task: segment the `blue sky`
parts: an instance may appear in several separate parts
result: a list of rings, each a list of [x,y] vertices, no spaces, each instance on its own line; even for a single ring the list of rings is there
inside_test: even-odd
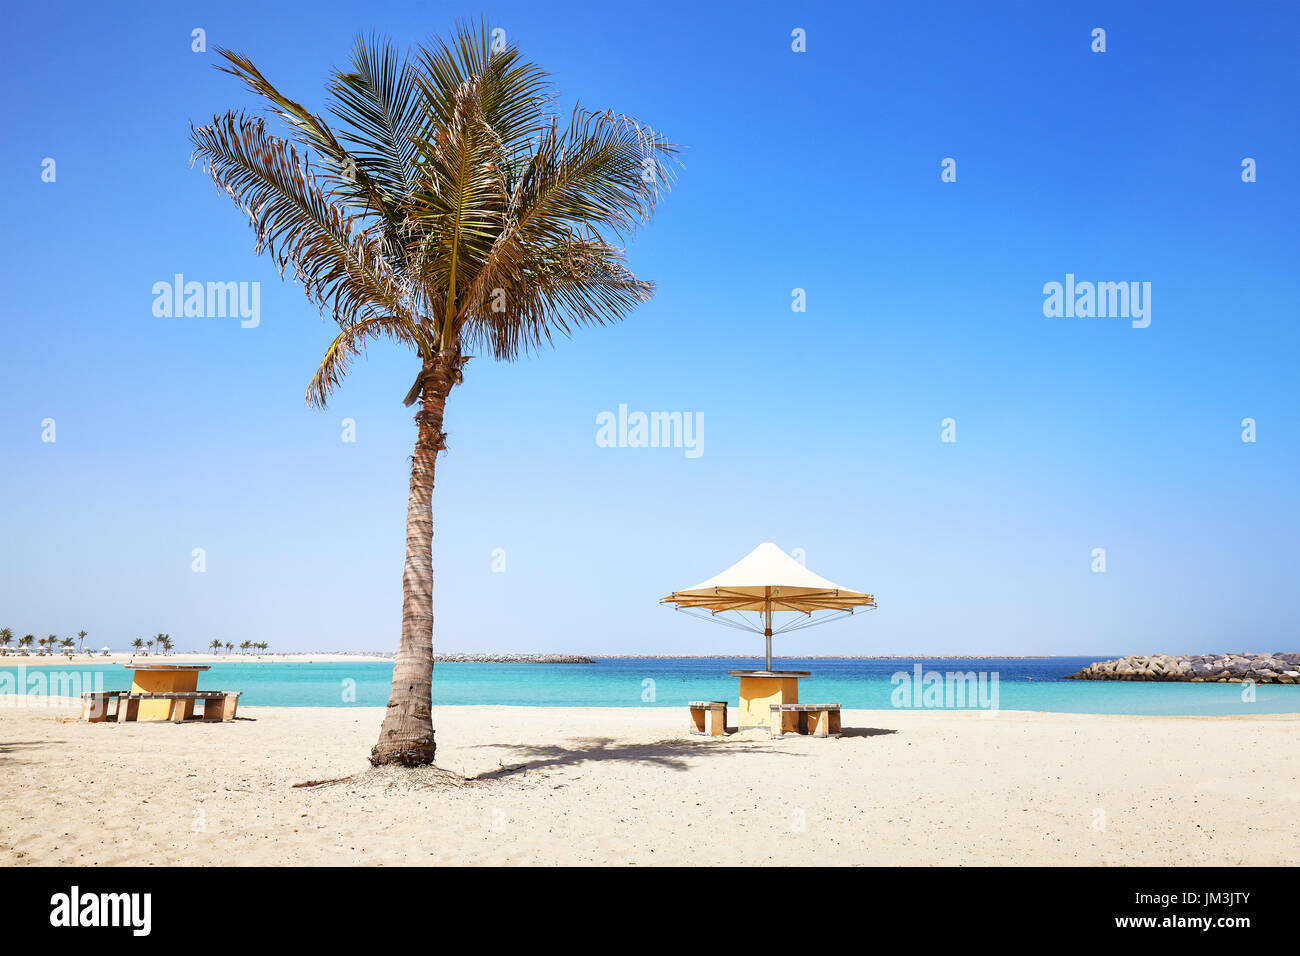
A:
[[[325,412],[305,408],[303,391],[333,333],[292,284],[282,284],[235,207],[189,159],[188,124],[258,103],[191,46],[191,30],[249,55],[280,88],[319,109],[330,67],[343,64],[357,32],[375,30],[408,45],[479,14],[553,74],[562,101],[634,114],[685,147],[679,181],[653,224],[628,247],[633,270],[658,283],[658,296],[618,327],[581,331],[552,351],[509,365],[476,358],[452,398],[435,499],[435,644],[439,649],[694,653],[761,652],[761,640],[659,608],[659,596],[710,576],[766,540],[805,551],[809,568],[880,601],[865,617],[776,639],[781,653],[1079,654],[1297,649],[1297,210],[1294,39],[1300,20],[1295,4],[667,4],[319,4],[25,5],[12,9],[0,46],[12,78],[1,93],[5,349],[0,354],[0,625],[40,636],[88,630],[96,647],[168,631],[183,650],[220,640],[266,640],[277,650],[396,648],[412,415],[400,404],[415,370],[406,353],[376,346]],[[155,318],[151,287],[179,272],[191,280],[261,282],[261,324],[249,330],[230,318]],[[1124,318],[1045,318],[1043,286],[1070,273],[1081,280],[1151,282],[1151,326],[1137,330]],[[597,447],[596,415],[618,409],[702,413],[704,450]],[[940,182],[940,162],[956,159],[957,182]],[[1244,157],[1257,161],[1258,182],[1241,182]],[[791,51],[792,29],[806,30],[807,52]],[[1095,27],[1106,29],[1106,53],[1090,51]],[[940,441],[943,419],[955,420],[957,442]],[[191,572],[193,548],[205,549],[206,572]],[[1257,442],[1240,440],[1246,417],[1257,421]],[[807,312],[791,311],[794,288],[806,290]],[[356,442],[341,441],[343,418],[356,421]],[[1106,549],[1106,572],[1093,572],[1093,548]],[[41,181],[44,158],[56,160],[56,181]]]

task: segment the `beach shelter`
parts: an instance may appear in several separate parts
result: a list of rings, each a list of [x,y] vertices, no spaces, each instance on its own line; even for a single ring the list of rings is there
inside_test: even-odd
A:
[[[772,670],[772,636],[851,615],[859,608],[877,607],[873,595],[844,588],[812,572],[771,542],[764,542],[731,567],[693,587],[666,595],[659,601],[687,613],[741,629],[764,634],[766,642],[765,667],[763,671],[735,670],[727,673],[740,679],[738,725],[743,729],[767,724],[772,704],[798,704],[798,680],[810,676],[810,672]],[[793,617],[774,627],[774,614],[792,611]],[[782,719],[794,722],[794,714],[785,714]]]
[[[859,608],[873,608],[877,606],[873,595],[842,587],[812,572],[773,543],[766,542],[759,545],[745,557],[719,574],[685,590],[675,591],[661,599],[660,603],[733,627],[764,634],[766,639],[766,668],[772,670],[772,636],[851,615]],[[773,614],[794,611],[794,617],[774,628]]]

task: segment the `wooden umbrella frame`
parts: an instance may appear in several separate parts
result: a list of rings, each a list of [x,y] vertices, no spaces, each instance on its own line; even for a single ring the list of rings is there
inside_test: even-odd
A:
[[[697,591],[675,592],[659,600],[661,604],[674,605],[675,609],[689,613],[693,610],[707,611],[710,615],[695,614],[691,616],[714,620],[721,624],[764,635],[766,671],[772,671],[772,636],[850,616],[859,608],[876,608],[877,604],[873,595],[842,589],[827,589],[785,588],[778,586],[764,586],[761,598],[750,589],[715,587],[704,593]],[[742,617],[738,619],[718,617],[728,612],[739,613],[743,610],[756,610],[761,616],[761,625],[752,625]],[[778,628],[773,628],[773,612],[788,611],[803,615]],[[819,618],[813,618],[813,612],[821,610],[832,612]]]

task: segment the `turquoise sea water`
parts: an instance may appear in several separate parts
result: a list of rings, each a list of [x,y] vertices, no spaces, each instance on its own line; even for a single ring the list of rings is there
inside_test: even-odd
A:
[[[879,660],[779,658],[773,665],[779,669],[812,671],[812,676],[800,682],[800,699],[808,703],[839,703],[846,708],[889,709],[896,685],[890,679],[898,671],[911,675],[916,664],[925,672],[998,674],[998,708],[1005,710],[1110,714],[1201,715],[1300,713],[1300,685],[1258,684],[1255,702],[1242,702],[1242,685],[1138,682],[1086,682],[1061,679],[1097,658],[1056,658],[1038,659],[899,659]],[[762,668],[762,660],[749,658],[669,659],[608,659],[585,665],[445,663],[435,666],[434,697],[437,705],[473,705],[679,707],[694,699],[726,700],[737,705],[738,683],[726,670]],[[218,662],[200,676],[199,689],[242,690],[241,704],[284,706],[383,706],[388,698],[392,663]],[[128,689],[131,673],[120,665],[83,664],[25,669],[6,663],[0,666],[0,694],[25,691],[29,693],[59,693],[56,675],[96,683],[76,689]]]

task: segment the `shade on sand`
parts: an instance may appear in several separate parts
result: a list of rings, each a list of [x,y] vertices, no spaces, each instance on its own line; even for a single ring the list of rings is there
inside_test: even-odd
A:
[[[767,641],[767,669],[771,671],[771,636],[852,614],[856,608],[877,607],[873,595],[842,587],[812,572],[771,542],[761,544],[740,561],[719,574],[690,588],[662,597],[660,603],[673,605],[680,610],[694,610],[698,616],[708,616],[730,626],[765,634]],[[773,631],[772,613],[798,612],[795,618]],[[759,612],[762,622],[754,624],[745,619],[743,612]],[[818,611],[830,612],[817,618]]]

